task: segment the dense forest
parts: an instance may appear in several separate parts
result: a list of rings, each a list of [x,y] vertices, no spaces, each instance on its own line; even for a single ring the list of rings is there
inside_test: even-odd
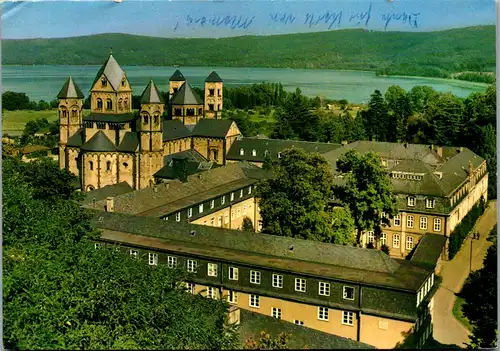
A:
[[[111,46],[121,65],[184,66],[211,66],[330,69],[375,71],[379,74],[443,77],[491,82],[495,75],[479,75],[473,72],[494,72],[496,63],[495,44],[495,26],[478,26],[434,32],[382,32],[359,30],[340,30],[324,32],[265,36],[247,36],[213,39],[172,39],[120,34],[104,34],[69,38],[8,40],[3,41],[2,64],[31,65],[35,64],[54,65],[101,65]],[[452,75],[460,72],[471,72],[465,75]]]

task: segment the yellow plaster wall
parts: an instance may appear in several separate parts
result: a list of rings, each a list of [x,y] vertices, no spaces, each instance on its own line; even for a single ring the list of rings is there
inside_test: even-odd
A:
[[[193,143],[194,149],[206,158],[210,160],[214,161],[219,164],[223,164],[224,152],[224,144],[223,140],[219,139],[206,138],[198,137],[193,137]],[[213,158],[212,150],[217,150],[217,159]],[[208,153],[210,150],[210,156]]]
[[[361,322],[360,341],[367,344],[375,346],[376,348],[387,349],[391,349],[395,347],[398,342],[403,342],[407,333],[412,331],[414,323],[395,320],[381,317],[362,314],[360,320]]]

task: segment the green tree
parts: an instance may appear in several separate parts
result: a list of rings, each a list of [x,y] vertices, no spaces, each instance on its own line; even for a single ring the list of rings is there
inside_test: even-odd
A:
[[[242,228],[243,231],[249,231],[253,232],[254,231],[254,227],[252,221],[249,217],[245,216],[243,219]]]
[[[397,214],[396,199],[391,190],[391,183],[386,171],[381,164],[380,158],[377,154],[370,152],[361,156],[356,150],[349,150],[337,160],[337,169],[343,176],[343,184],[333,186],[334,195],[338,199],[350,209],[357,231],[356,241],[359,245],[362,232],[368,230],[375,230],[375,237],[379,237],[381,233],[381,227],[389,225],[389,219]],[[384,212],[386,216],[381,216]]]
[[[446,93],[444,94],[440,94],[438,98],[429,103],[424,113],[424,117],[432,124],[434,129],[433,138],[433,144],[452,146],[463,145],[462,137],[465,131],[464,110],[464,106],[462,100],[450,93]]]
[[[347,213],[340,210],[333,210],[330,204],[332,197],[332,188],[333,179],[328,162],[321,156],[317,154],[310,154],[300,149],[293,148],[282,151],[282,156],[272,168],[273,175],[271,179],[261,181],[257,187],[257,195],[260,199],[260,205],[263,227],[262,231],[271,234],[334,243],[348,243],[349,241],[345,228],[349,228],[349,219]],[[337,232],[337,228],[345,231]]]
[[[423,112],[427,107],[429,103],[438,98],[439,93],[429,86],[415,86],[409,91],[409,96],[413,110],[418,113]]]
[[[390,123],[391,125],[388,130],[388,141],[395,142],[399,142],[406,141],[407,137],[407,129],[408,119],[412,114],[411,102],[409,97],[405,90],[398,86],[390,86],[384,95],[390,112]]]
[[[369,140],[387,141],[389,127],[389,113],[388,108],[383,96],[379,90],[375,90],[370,99],[367,110],[361,112],[364,128]]]
[[[258,342],[257,342],[251,337],[245,341],[244,349],[257,350],[270,350],[289,349],[288,343],[292,335],[288,333],[281,333],[274,338],[268,333],[264,330],[265,331],[261,331],[260,338]]]

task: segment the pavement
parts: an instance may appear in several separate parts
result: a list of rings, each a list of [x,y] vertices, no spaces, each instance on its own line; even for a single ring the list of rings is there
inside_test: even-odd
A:
[[[471,251],[472,251],[472,271],[482,268],[485,255],[490,244],[492,243],[486,240],[490,231],[497,222],[497,200],[489,201],[489,205],[484,214],[481,216],[472,232],[479,231],[481,238],[472,240],[472,250],[471,249],[471,235],[465,240],[460,250],[452,260],[442,262],[442,267],[440,273],[442,280],[441,285],[434,297],[434,309],[432,313],[433,323],[433,338],[441,344],[456,345],[460,347],[466,347],[465,343],[469,342],[470,331],[462,325],[453,315],[453,308],[456,298],[455,294],[459,293],[465,281],[469,274]]]

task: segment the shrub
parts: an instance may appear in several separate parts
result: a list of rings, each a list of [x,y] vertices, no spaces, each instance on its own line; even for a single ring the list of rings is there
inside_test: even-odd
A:
[[[390,250],[389,246],[388,246],[384,244],[381,247],[381,251],[387,254],[388,255],[390,254]]]

